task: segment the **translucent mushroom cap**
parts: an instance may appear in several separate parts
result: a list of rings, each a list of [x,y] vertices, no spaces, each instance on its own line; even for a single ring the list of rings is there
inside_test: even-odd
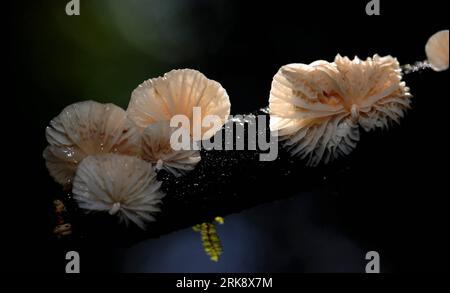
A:
[[[156,221],[152,214],[160,211],[159,206],[164,195],[159,189],[162,182],[156,181],[156,174],[150,164],[136,157],[114,154],[103,154],[90,156],[84,159],[78,167],[74,181],[72,190],[74,197],[80,207],[88,212],[107,212],[111,215],[117,215],[121,222],[129,223],[133,222],[141,228],[145,230],[145,222]]]
[[[377,55],[364,61],[357,58],[351,59],[337,55],[333,63],[322,61],[317,61],[310,64],[290,64],[282,67],[274,77],[269,100],[270,116],[270,129],[283,139],[293,155],[305,159],[308,165],[314,166],[322,162],[326,163],[339,156],[349,154],[354,148],[359,138],[359,126],[367,131],[377,128],[387,127],[392,120],[398,122],[410,104],[410,97],[409,90],[401,80],[401,71],[397,60],[391,56],[381,57]]]
[[[128,119],[125,111],[116,105],[110,104],[103,104],[92,101],[85,101],[70,105],[64,109],[61,113],[50,122],[50,126],[46,130],[46,135],[49,145],[44,152],[44,156],[48,170],[52,177],[59,183],[63,185],[70,184],[72,180],[78,165],[86,156],[97,154],[115,152],[123,154],[136,155],[140,153],[140,134],[132,121]]]
[[[438,32],[431,36],[427,42],[425,49],[428,60],[433,70],[438,71],[443,71],[448,69],[449,65],[449,30],[443,30]]]
[[[200,161],[200,154],[198,150],[193,150],[191,140],[189,140],[190,144],[188,145],[188,149],[184,150],[183,149],[175,150],[171,144],[171,137],[177,129],[170,127],[169,121],[159,121],[154,123],[153,123],[146,128],[142,134],[142,158],[147,161],[153,163],[157,169],[164,169],[177,176],[181,175],[187,171],[193,170],[198,162]]]
[[[161,77],[150,79],[141,84],[133,91],[127,111],[131,119],[143,130],[156,121],[170,121],[174,115],[183,115],[189,118],[191,131],[194,123],[201,123],[203,118],[209,115],[213,115],[217,116],[217,123],[213,126],[202,127],[201,132],[202,137],[207,131],[211,136],[203,138],[208,139],[223,126],[230,113],[230,103],[229,98],[225,90],[218,82],[208,79],[201,73],[195,70],[187,69],[173,70]],[[193,107],[199,107],[201,111],[201,116],[194,118],[193,113]]]

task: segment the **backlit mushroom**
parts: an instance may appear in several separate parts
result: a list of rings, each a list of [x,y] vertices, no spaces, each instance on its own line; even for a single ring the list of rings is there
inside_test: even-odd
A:
[[[158,169],[164,169],[177,176],[181,175],[187,171],[193,170],[198,162],[200,161],[200,155],[199,151],[190,149],[191,150],[174,150],[170,143],[171,137],[174,132],[175,128],[171,128],[168,121],[158,121],[148,126],[142,134],[142,158],[147,161],[152,163]]]
[[[443,71],[448,69],[449,65],[449,30],[443,30],[436,33],[430,37],[426,45],[425,49],[428,61],[431,65],[432,69],[436,71]]]
[[[215,126],[201,127],[201,139],[208,139],[223,126],[230,113],[230,103],[229,98],[225,90],[218,82],[208,79],[201,73],[195,70],[187,69],[173,70],[167,73],[162,77],[150,79],[138,86],[133,92],[127,111],[130,117],[142,131],[152,124],[158,121],[170,121],[174,115],[183,115],[189,118],[191,131],[194,124],[201,125],[204,117],[210,115],[216,116],[218,121]],[[194,107],[198,107],[201,111],[201,115],[197,117],[192,116]],[[210,134],[209,137],[204,137],[206,130]]]
[[[73,104],[67,107],[56,117],[50,122],[50,126],[46,130],[46,135],[49,145],[45,150],[43,154],[50,174],[57,182],[63,185],[69,185],[72,180],[78,165],[86,156],[103,153],[117,153],[133,155],[138,155],[140,151],[140,136],[134,124],[128,119],[125,111],[117,106],[110,104],[103,104],[92,101],[86,101]]]
[[[409,90],[401,79],[401,70],[396,59],[390,56],[382,57],[377,55],[364,61],[357,58],[353,60],[338,55],[333,63],[322,61],[316,61],[309,65],[303,64],[291,64],[282,67],[274,77],[271,90],[269,103],[270,111],[270,129],[283,140],[293,156],[297,156],[308,161],[306,165],[315,166],[321,162],[327,163],[337,157],[348,154],[354,149],[359,139],[359,127],[367,131],[377,128],[385,128],[393,121],[398,122],[410,105],[410,97]]]

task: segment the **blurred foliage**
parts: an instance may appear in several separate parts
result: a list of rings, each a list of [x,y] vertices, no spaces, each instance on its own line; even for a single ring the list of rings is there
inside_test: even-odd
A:
[[[223,1],[212,1],[207,4],[197,1],[173,0],[169,1],[155,0],[98,0],[94,1],[81,1],[81,16],[67,16],[64,11],[67,1],[53,1],[49,3],[30,4],[29,11],[24,11],[19,23],[19,35],[23,38],[19,50],[23,50],[25,69],[45,95],[44,99],[48,99],[59,109],[77,100],[94,99],[101,102],[113,102],[123,107],[127,106],[132,90],[145,79],[158,76],[174,68],[187,67],[202,63],[194,58],[200,58],[204,53],[201,40],[220,44],[219,35],[208,31],[203,31],[202,25],[196,22],[199,9],[205,9],[210,13],[217,14],[217,19],[221,20],[223,13]]]

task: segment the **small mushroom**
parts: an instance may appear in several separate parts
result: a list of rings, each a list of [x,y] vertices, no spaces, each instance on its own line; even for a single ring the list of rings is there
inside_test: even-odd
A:
[[[425,47],[425,49],[428,61],[431,65],[432,69],[436,71],[443,71],[448,69],[449,65],[449,30],[443,30],[436,33],[429,38]]]
[[[106,212],[111,215],[119,217],[120,221],[128,225],[131,221],[144,230],[147,222],[155,221],[153,214],[160,211],[159,206],[164,195],[160,190],[161,182],[156,180],[156,173],[150,164],[136,157],[116,154],[103,154],[97,155],[89,156],[82,161],[78,168],[74,179],[72,191],[75,199],[78,203],[79,207],[89,212]]]
[[[200,160],[200,155],[199,151],[195,150],[190,146],[189,150],[174,150],[171,144],[171,137],[175,130],[175,128],[171,128],[168,121],[160,121],[153,123],[146,128],[142,134],[142,158],[147,161],[152,163],[157,169],[164,169],[170,172],[176,176],[180,176],[186,172],[194,169],[196,165]]]
[[[187,69],[181,70],[173,70],[167,73],[162,77],[150,79],[138,86],[133,92],[127,111],[130,117],[142,131],[152,124],[158,121],[170,121],[174,115],[185,115],[190,120],[190,135],[193,136],[192,130],[194,123],[201,125],[203,118],[209,115],[217,116],[217,123],[211,123],[215,126],[201,127],[201,138],[208,139],[223,126],[230,113],[230,103],[229,98],[225,90],[218,82],[208,79],[201,73],[195,70]],[[194,118],[193,111],[193,107],[199,107],[201,111],[201,116]],[[203,135],[208,131],[209,137]]]
[[[132,121],[128,119],[125,111],[119,107],[112,104],[103,104],[92,101],[85,101],[73,104],[67,107],[56,117],[50,122],[50,126],[46,130],[46,135],[49,145],[44,151],[44,156],[50,175],[59,183],[63,185],[70,185],[78,165],[86,156],[95,154],[115,152],[123,154],[138,155],[140,151],[140,134]]]
[[[369,131],[378,128],[387,128],[392,121],[398,122],[410,105],[410,97],[409,90],[401,79],[401,70],[396,59],[390,56],[382,57],[377,55],[364,61],[357,58],[353,60],[337,55],[333,63],[322,61],[317,61],[310,64],[290,64],[282,67],[274,77],[271,90],[269,103],[270,113],[270,129],[283,140],[293,156],[307,160],[307,165],[315,166],[322,162],[327,163],[340,156],[349,154],[356,146],[359,139],[359,128]]]

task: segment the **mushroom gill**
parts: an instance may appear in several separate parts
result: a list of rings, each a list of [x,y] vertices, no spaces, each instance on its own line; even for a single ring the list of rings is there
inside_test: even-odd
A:
[[[191,150],[174,150],[171,144],[171,137],[175,130],[175,128],[171,128],[168,121],[159,121],[154,123],[153,123],[146,128],[142,134],[142,158],[147,161],[153,163],[157,170],[164,169],[170,172],[176,176],[182,175],[186,172],[194,169],[196,165],[200,160],[200,155],[199,151],[190,149]]]
[[[337,55],[334,62],[318,61],[308,64],[291,64],[283,66],[273,78],[269,101],[270,115],[270,129],[285,142],[292,155],[307,160],[307,165],[316,166],[321,162],[326,163],[340,156],[349,154],[355,147],[359,139],[359,128],[368,131],[377,128],[387,128],[392,121],[398,122],[410,105],[410,97],[409,90],[401,79],[401,70],[396,59],[390,56],[381,57],[376,55],[363,61],[355,57],[352,61],[348,58]]]
[[[158,121],[170,121],[174,115],[183,115],[189,118],[190,124],[190,135],[193,136],[192,129],[195,122],[202,126],[200,139],[195,137],[194,140],[208,139],[223,126],[230,113],[230,103],[229,98],[225,90],[218,82],[208,79],[201,73],[195,70],[187,69],[173,70],[167,73],[162,77],[150,79],[144,82],[134,90],[127,111],[129,116],[142,131],[150,125]],[[205,127],[201,124],[204,117],[209,115],[214,115],[218,121],[215,121],[214,126]],[[198,117],[194,117],[193,112],[194,107],[200,108],[202,114]],[[206,131],[211,136],[203,137]]]

